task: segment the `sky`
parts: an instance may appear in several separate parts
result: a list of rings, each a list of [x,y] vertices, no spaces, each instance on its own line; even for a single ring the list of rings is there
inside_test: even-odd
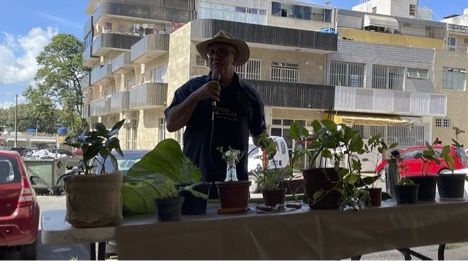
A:
[[[81,40],[83,39],[83,26],[89,18],[84,11],[89,0],[15,0],[0,8],[0,108],[7,108],[16,104],[16,95],[18,95],[18,103],[27,102],[21,95],[28,85],[35,86],[33,79],[38,67],[35,59],[38,55],[49,42],[52,37],[59,33],[71,34]],[[463,9],[468,7],[468,0],[419,0],[419,6],[432,8],[434,21],[440,21],[444,16],[463,13]],[[359,4],[362,0],[330,0],[329,6],[344,9],[350,9],[355,5]],[[325,6],[325,1],[311,0],[301,0],[305,2]]]

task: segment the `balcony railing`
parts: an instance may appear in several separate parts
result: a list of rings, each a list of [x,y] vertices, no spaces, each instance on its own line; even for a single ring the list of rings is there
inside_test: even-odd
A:
[[[350,87],[336,86],[335,90],[334,111],[341,111],[366,112],[417,116],[445,116],[447,112],[447,96],[444,94],[432,93],[410,92],[377,89],[357,88]]]
[[[337,51],[337,45],[338,35],[306,30],[295,29],[243,23],[222,20],[206,19],[202,19],[192,21],[191,31],[193,38],[201,41],[210,38],[221,29],[228,31],[240,39],[250,43],[274,46],[283,48],[287,47],[293,50],[300,50],[318,53],[332,53]]]
[[[82,91],[83,90],[90,86],[91,85],[90,82],[90,75],[88,74],[86,75],[82,78],[80,82],[81,86]]]
[[[99,66],[94,68],[91,72],[91,85],[98,84],[101,80],[105,80],[108,77],[112,77],[112,68],[111,64],[107,64],[101,67]]]
[[[304,108],[325,110],[329,110],[332,106],[334,100],[335,90],[334,86],[299,83],[280,82],[261,80],[244,80],[250,84],[258,91],[262,98],[265,106],[295,108]]]
[[[89,118],[90,116],[90,104],[84,104],[82,107],[82,118]]]
[[[121,74],[123,74],[129,71],[133,70],[133,63],[132,63],[130,58],[131,56],[130,52],[124,52],[112,59],[111,64],[112,62],[112,73]]]
[[[110,114],[110,106],[111,102],[110,98],[106,97],[105,98],[95,101],[91,102],[90,105],[90,117],[97,116],[104,116],[108,114]]]
[[[131,61],[137,63],[145,63],[154,59],[163,54],[167,53],[169,50],[169,34],[149,34],[142,39],[131,47]]]
[[[192,10],[185,10],[160,6],[153,3],[160,2],[158,1],[147,1],[152,4],[132,3],[131,1],[123,2],[117,2],[103,1],[95,10],[93,16],[97,22],[101,17],[110,16],[130,17],[134,19],[154,20],[163,22],[166,21],[173,21],[179,23],[187,23],[195,18],[196,11]]]
[[[111,51],[115,50],[120,51],[129,51],[133,45],[143,38],[143,36],[135,35],[131,34],[111,33],[101,33],[94,39],[93,44],[92,51],[92,55],[97,56],[104,56]]]
[[[165,83],[154,83],[148,82],[135,87],[130,90],[129,105],[129,109],[146,109],[155,108],[163,106],[166,106],[167,102],[167,95],[168,85]]]
[[[121,112],[125,110],[128,110],[129,106],[129,91],[122,91],[124,92],[119,92],[112,94],[112,96],[110,98],[110,112],[112,113]]]

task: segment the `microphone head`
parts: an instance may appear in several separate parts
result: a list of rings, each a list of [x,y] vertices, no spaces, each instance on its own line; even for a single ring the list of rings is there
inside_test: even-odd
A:
[[[221,75],[216,71],[212,71],[211,78],[213,80],[220,81],[221,77]]]

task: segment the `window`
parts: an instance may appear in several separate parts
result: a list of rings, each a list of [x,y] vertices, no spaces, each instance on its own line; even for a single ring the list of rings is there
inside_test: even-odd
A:
[[[200,56],[201,55],[196,55],[196,66],[207,67],[208,67],[207,65],[207,61]]]
[[[286,63],[272,62],[271,69],[271,77],[270,77],[272,81],[287,82],[298,82],[299,78],[299,73],[298,64],[290,64]]]
[[[372,71],[372,88],[380,89],[403,90],[403,86],[404,68],[400,67],[394,67],[378,65],[374,65]]]
[[[449,128],[451,124],[450,123],[450,119],[436,118],[435,121],[435,126],[438,127],[445,128]]]
[[[444,66],[443,70],[443,74],[442,89],[455,90],[464,90],[465,88],[466,74],[466,69],[446,68]]]
[[[407,71],[407,76],[408,78],[423,79],[428,79],[428,70],[426,69],[420,69],[408,68]]]
[[[272,119],[271,134],[271,136],[280,136],[284,138],[289,148],[293,148],[292,140],[289,136],[289,128],[291,124],[292,124],[294,120],[292,119]],[[301,120],[298,120],[302,126],[305,126],[306,122]]]
[[[448,47],[447,45],[447,50],[450,51],[456,51],[456,37],[449,37],[447,43]]]
[[[416,16],[416,5],[414,4],[410,4],[409,7],[409,15],[412,16]]]
[[[376,14],[377,12],[377,7],[372,7],[372,13]]]
[[[348,63],[349,62],[331,61],[331,75],[330,84],[332,85],[339,86],[364,87],[364,70],[365,66],[364,64]]]
[[[261,79],[261,61],[259,60],[249,60],[247,63],[241,66],[236,66],[235,71],[240,75],[238,76],[242,79],[257,79],[255,80]]]
[[[151,70],[151,82],[158,83],[163,83],[164,81],[164,76],[167,70],[167,65],[161,65],[163,66],[156,67]]]

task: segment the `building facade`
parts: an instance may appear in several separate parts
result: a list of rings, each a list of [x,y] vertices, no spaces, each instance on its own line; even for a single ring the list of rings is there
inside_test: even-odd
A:
[[[126,118],[120,139],[124,149],[151,149],[161,140],[168,137],[181,141],[182,131],[167,134],[163,112],[171,101],[175,90],[190,78],[208,73],[209,69],[195,49],[195,44],[210,38],[221,28],[247,42],[251,50],[250,61],[236,69],[241,78],[254,86],[264,99],[268,130],[271,135],[282,136],[292,145],[288,135],[288,129],[293,120],[299,120],[308,126],[312,120],[327,117],[350,124],[365,136],[375,133],[383,133],[388,142],[397,141],[403,146],[415,145],[441,137],[446,129],[437,130],[440,119],[448,119],[452,112],[450,99],[453,95],[461,102],[461,95],[442,87],[444,83],[448,83],[454,67],[460,73],[467,68],[466,62],[451,64],[449,59],[458,56],[446,48],[449,31],[446,23],[383,14],[340,9],[281,0],[234,1],[230,0],[114,1],[90,0],[85,11],[91,17],[84,27],[85,46],[84,64],[93,68],[89,76],[83,82],[84,103],[83,116],[92,123],[98,121],[108,124]],[[320,32],[321,27],[338,29],[339,34]]]

